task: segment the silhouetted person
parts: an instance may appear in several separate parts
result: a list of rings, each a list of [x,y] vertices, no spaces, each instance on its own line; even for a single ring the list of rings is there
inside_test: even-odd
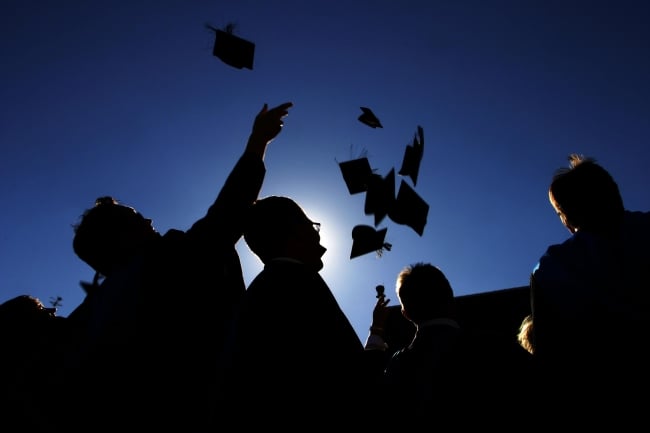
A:
[[[410,344],[414,336],[416,329],[415,325],[410,321],[404,317],[399,306],[388,306],[390,299],[385,296],[384,287],[380,285],[377,288],[377,301],[373,309],[371,326],[364,347],[366,351],[384,352],[382,355],[374,355],[383,357],[379,365],[375,365],[378,386],[381,386],[384,371],[393,354],[402,349]]]
[[[224,342],[230,330],[233,316],[245,288],[241,266],[235,246],[242,235],[244,215],[259,194],[265,174],[264,156],[267,146],[280,132],[292,103],[285,103],[271,109],[265,104],[256,117],[246,147],[207,213],[185,231],[172,229],[162,235],[155,230],[151,220],[129,206],[121,204],[111,197],[100,197],[93,208],[87,210],[76,227],[73,247],[77,255],[106,279],[91,289],[83,303],[68,317],[87,330],[88,352],[84,371],[79,380],[79,403],[88,415],[89,429],[97,427],[116,428],[128,425],[138,429],[201,432],[214,428],[212,417],[217,417],[215,397],[220,376],[219,367]]]
[[[0,304],[0,339],[2,346],[2,356],[0,356],[0,370],[3,374],[0,389],[0,430],[5,431],[46,432],[56,432],[55,421],[61,400],[65,398],[64,362],[67,351],[73,350],[75,339],[68,329],[66,319],[56,315],[56,308],[46,307],[38,298],[28,295],[19,295]]]
[[[457,319],[455,298],[451,285],[441,270],[432,264],[419,262],[405,267],[398,275],[395,287],[403,315],[416,326],[415,336],[408,346],[394,353],[385,370],[386,393],[398,413],[408,414],[408,420],[416,422],[429,419],[454,423],[459,427],[480,418],[482,425],[505,426],[515,422],[511,415],[520,397],[519,393],[530,388],[530,384],[521,380],[529,373],[531,356],[520,348],[514,338],[508,340],[487,331],[462,328]]]
[[[626,388],[648,385],[648,352],[644,344],[650,330],[650,213],[626,210],[617,184],[609,172],[590,158],[572,153],[569,157],[570,167],[558,169],[552,179],[548,192],[550,203],[564,225],[571,233],[571,237],[559,244],[549,246],[536,265],[531,277],[531,299],[534,327],[535,357],[546,373],[545,382],[559,396],[564,397],[567,407],[577,399],[607,406],[603,413],[611,413],[616,406],[632,405],[635,393]]]
[[[521,322],[516,336],[517,340],[521,347],[531,354],[534,354],[535,349],[534,334],[533,323],[533,319],[532,314],[528,314],[523,318]]]
[[[237,402],[245,402],[249,411],[244,422],[258,423],[260,414],[265,413],[264,426],[296,427],[306,422],[305,427],[312,424],[341,426],[343,422],[351,421],[350,416],[359,414],[359,405],[367,401],[360,397],[367,390],[364,383],[366,371],[362,365],[363,345],[328,286],[319,273],[323,266],[321,258],[327,249],[320,244],[319,224],[312,221],[298,204],[288,197],[270,196],[256,201],[249,214],[243,236],[248,246],[264,263],[264,268],[249,285],[246,292],[235,346],[237,350],[233,364],[234,372],[230,377]]]

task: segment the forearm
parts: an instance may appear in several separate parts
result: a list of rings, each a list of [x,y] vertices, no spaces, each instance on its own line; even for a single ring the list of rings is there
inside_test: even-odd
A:
[[[242,224],[244,214],[250,205],[257,199],[262,186],[266,171],[263,160],[256,155],[245,151],[239,159],[223,185],[216,199],[208,210],[207,214],[193,225],[189,232],[206,242],[210,242],[215,239],[226,240],[234,244],[242,235],[243,228]]]
[[[245,154],[257,158],[263,161],[265,156],[266,149],[269,143],[265,137],[261,134],[254,131],[250,134],[244,153]]]

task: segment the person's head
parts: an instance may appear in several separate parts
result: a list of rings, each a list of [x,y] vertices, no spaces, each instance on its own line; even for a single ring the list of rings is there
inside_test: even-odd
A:
[[[152,227],[152,220],[144,217],[133,208],[119,204],[114,198],[106,196],[97,199],[94,207],[88,209],[82,214],[80,222],[74,226],[73,250],[76,254],[96,271],[105,276],[109,276],[115,268],[127,262],[150,241],[161,235]]]
[[[18,362],[31,353],[40,349],[39,342],[48,337],[54,332],[55,324],[64,318],[56,316],[56,308],[47,308],[38,298],[28,295],[19,295],[0,304],[0,339],[3,343],[3,348],[7,350],[7,354],[15,350],[10,359],[5,359],[1,361],[12,362]]]
[[[48,308],[37,298],[30,295],[19,295],[0,304],[0,322],[3,326],[10,326],[24,327],[32,324],[46,321],[56,317],[56,307]]]
[[[444,317],[453,317],[455,313],[454,309],[454,296],[452,288],[444,273],[438,268],[431,264],[419,262],[405,267],[398,275],[396,282],[396,293],[402,308],[402,314],[416,325],[433,319]]]
[[[529,314],[523,318],[518,330],[517,336],[517,340],[520,346],[530,353],[530,354],[534,354],[534,342],[533,319],[532,314]]]
[[[50,407],[54,389],[60,385],[59,378],[63,378],[60,368],[65,354],[77,341],[77,334],[72,334],[77,327],[70,327],[66,317],[56,316],[56,308],[48,308],[36,297],[29,295],[19,295],[0,304],[0,341],[2,345],[2,356],[0,356],[0,368],[4,373],[2,386],[0,390],[0,400],[7,401],[2,398],[11,394],[12,401],[22,400],[21,395],[29,398],[29,406],[24,406],[25,410],[41,399]],[[30,423],[32,418],[18,412],[9,414],[16,415],[21,424],[25,422]],[[33,430],[26,425],[20,431],[47,431],[44,424]]]
[[[326,250],[320,243],[319,224],[309,219],[301,207],[290,198],[281,196],[269,196],[256,201],[249,210],[244,229],[244,239],[251,251],[259,257],[265,264],[275,258],[282,257],[295,259],[318,271],[323,268],[322,256]]]
[[[573,233],[582,230],[600,233],[609,232],[617,228],[624,214],[624,204],[618,186],[608,171],[596,163],[594,159],[571,153],[569,157],[570,167],[558,169],[553,177],[548,193],[551,204],[565,226]]]

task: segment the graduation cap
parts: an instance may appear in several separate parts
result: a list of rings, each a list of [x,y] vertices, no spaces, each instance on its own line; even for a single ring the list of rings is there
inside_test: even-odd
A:
[[[413,185],[416,186],[420,166],[423,155],[424,138],[423,137],[423,127],[418,126],[417,132],[413,140],[413,145],[407,145],[401,167],[398,174],[404,176],[410,176],[413,182]]]
[[[399,224],[409,226],[421,236],[427,221],[429,205],[402,179],[398,194],[393,206],[390,210],[389,215],[390,219]]]
[[[367,125],[373,128],[383,128],[379,120],[372,111],[372,110],[366,107],[359,107],[363,112],[358,118],[358,120]]]
[[[367,157],[346,161],[339,163],[340,170],[349,192],[351,195],[366,191],[368,188],[368,184],[373,173]]]
[[[366,225],[358,225],[353,228],[352,233],[353,243],[350,256],[350,259],[375,251],[380,258],[384,250],[391,251],[392,245],[384,241],[387,230],[387,227],[376,231],[374,227]]]
[[[364,211],[366,215],[374,215],[375,219],[375,227],[379,224],[389,212],[394,205],[395,197],[395,172],[393,168],[384,179],[379,175],[373,172],[369,179],[364,206]]]
[[[207,24],[206,27],[215,32],[215,41],[213,49],[213,55],[225,63],[238,69],[247,68],[253,70],[253,65],[255,45],[251,42],[237,36],[233,34],[234,24],[228,24],[223,31]]]

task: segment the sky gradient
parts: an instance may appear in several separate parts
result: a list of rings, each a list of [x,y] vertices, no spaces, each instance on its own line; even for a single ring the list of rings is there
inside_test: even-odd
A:
[[[569,237],[547,200],[547,188],[555,169],[567,165],[567,154],[580,153],[596,158],[617,180],[627,209],[647,211],[650,200],[650,2],[639,1],[480,1],[251,1],[163,0],[61,1],[6,0],[0,3],[0,81],[0,191],[4,204],[0,217],[0,300],[31,293],[45,301],[62,296],[58,314],[65,316],[84,299],[79,280],[92,280],[93,270],[72,253],[73,225],[98,196],[111,195],[142,212],[162,234],[170,228],[186,229],[206,212],[244,147],[254,119],[263,104],[294,103],[283,130],[266,152],[267,175],[261,195],[287,195],[302,205],[311,219],[321,223],[322,244],[327,248],[321,273],[362,339],[366,336],[375,299],[374,286],[384,284],[393,305],[395,276],[405,265],[421,261],[435,264],[444,271],[458,296],[526,285],[534,265],[547,246]],[[424,153],[415,191],[431,206],[423,236],[386,218],[377,228],[388,227],[386,239],[394,247],[380,257],[370,253],[350,260],[352,227],[373,222],[373,217],[363,213],[363,194],[349,195],[337,163],[366,155],[373,169],[383,176],[400,166],[405,148],[420,125],[424,132]],[[221,28],[235,22],[235,34],[256,44],[253,70],[229,67],[211,54],[214,35],[204,24]],[[247,284],[258,273],[262,265],[241,240],[238,245]],[[361,106],[371,107],[384,127],[373,129],[357,121]]]

